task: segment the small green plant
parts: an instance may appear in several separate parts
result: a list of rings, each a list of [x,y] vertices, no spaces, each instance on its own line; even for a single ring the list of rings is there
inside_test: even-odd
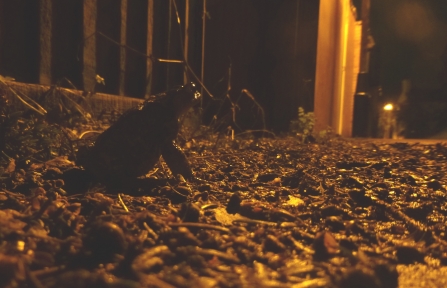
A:
[[[290,124],[290,131],[295,134],[299,134],[303,136],[303,140],[312,134],[315,122],[314,112],[305,112],[305,111],[302,107],[298,107],[298,116],[296,120],[292,120]]]
[[[316,136],[315,134],[315,139],[317,143],[322,143],[320,144],[326,143],[331,139],[335,137],[335,135],[331,127],[327,127],[325,130],[319,131],[319,132]]]

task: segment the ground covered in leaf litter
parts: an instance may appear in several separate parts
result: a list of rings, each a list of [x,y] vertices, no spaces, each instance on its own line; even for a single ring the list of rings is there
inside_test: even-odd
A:
[[[185,151],[201,182],[191,183],[166,180],[172,177],[162,161],[148,174],[150,186],[109,195],[107,188],[93,185],[82,189],[67,182],[67,172],[77,168],[63,156],[44,163],[33,163],[25,168],[16,167],[13,161],[3,169],[0,196],[0,287],[446,287],[447,277],[446,191],[447,146],[441,144],[431,145],[350,141],[333,137],[316,143],[302,144],[297,138],[196,141],[185,144]]]

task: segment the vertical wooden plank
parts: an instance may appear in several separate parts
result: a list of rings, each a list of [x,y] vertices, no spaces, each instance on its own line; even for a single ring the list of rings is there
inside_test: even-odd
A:
[[[39,21],[40,35],[39,69],[39,83],[45,85],[51,85],[51,57],[52,51],[51,47],[52,27],[52,5],[51,0],[40,0],[39,5],[39,9],[40,17]]]
[[[348,47],[347,64],[346,68],[347,72],[345,82],[346,80],[345,106],[345,112],[343,116],[343,128],[342,135],[348,137],[352,137],[353,120],[354,104],[354,97],[356,89],[357,81],[357,76],[359,72],[360,62],[361,36],[361,21],[356,21],[354,14],[351,13],[350,18],[350,29],[348,42]]]
[[[154,17],[154,0],[148,0],[147,34],[147,48],[146,53],[148,56],[152,56],[153,50],[152,52],[153,46],[153,37],[154,29],[153,31]],[[153,65],[151,57],[148,57],[146,63],[146,77],[147,81],[146,88],[146,95],[151,95]]]
[[[338,134],[345,136],[351,136],[352,127],[353,93],[351,80],[353,76],[354,67],[353,63],[354,52],[353,48],[354,42],[350,40],[353,37],[355,20],[351,10],[351,2],[348,0],[320,0],[320,7],[319,28],[317,55],[317,67],[315,87],[315,93],[314,112],[316,119],[315,131],[324,130],[330,127]]]
[[[126,42],[127,20],[127,0],[121,0],[121,15],[120,38],[120,65],[119,88],[119,95],[124,95],[125,93],[126,63]]]
[[[338,1],[328,0],[321,0],[320,5],[318,31],[317,54],[315,84],[314,109],[314,113],[316,121],[314,130],[319,131],[325,130],[329,127],[333,126],[333,109],[335,102],[334,96],[335,82],[335,73],[336,69],[335,62],[336,57],[337,29],[337,11]]]
[[[84,0],[84,6],[83,17],[84,15],[83,32],[84,43],[83,50],[83,87],[85,91],[94,91],[96,80],[96,33],[97,5],[97,0]]]
[[[201,54],[202,52],[201,59],[201,81],[202,85],[204,83],[205,57],[205,43],[206,27],[207,9],[207,5],[206,0],[203,0],[202,28],[202,41],[201,50],[202,48]],[[203,105],[203,97],[201,99],[201,108]],[[203,88],[201,85],[201,94],[203,95]]]
[[[189,20],[190,6],[190,2],[189,0],[185,0],[185,19],[184,24],[185,22],[184,39],[184,48],[183,52],[184,58],[183,60],[187,63],[188,63],[189,43]],[[188,81],[188,78],[187,71],[185,68],[184,74],[184,78],[183,81],[185,85]]]
[[[344,114],[346,90],[345,91],[346,83],[346,58],[348,27],[348,16],[350,0],[339,0],[337,7],[337,20],[336,24],[337,30],[336,46],[335,67],[334,99],[333,106],[333,117],[331,126],[334,132],[340,135],[342,135],[343,116]]]
[[[190,19],[189,21],[190,15],[190,2],[189,0],[185,0],[185,21],[184,40],[184,48],[183,55],[184,53],[184,58],[183,60],[187,63],[188,63],[189,45],[189,25]],[[185,85],[188,81],[188,78],[187,71],[185,68],[184,75],[184,83]]]
[[[5,13],[4,8],[4,1],[0,1],[0,67],[2,67],[3,61],[3,56],[2,58],[4,48],[3,47],[5,42],[4,39],[4,32],[5,28],[4,13]]]
[[[353,56],[354,54],[353,62],[354,60],[353,73],[354,73],[352,81],[352,90],[355,94],[356,90],[358,77],[357,76],[359,72],[360,74],[360,59],[361,55],[362,27],[362,21],[356,21],[355,23],[353,34],[353,40],[352,40],[354,49]]]
[[[168,21],[167,29],[166,58],[167,59],[171,59],[172,55],[171,43],[172,41],[172,27],[173,7],[173,0],[167,0],[168,4],[168,17],[167,21]],[[166,89],[170,89],[171,88],[170,84],[171,76],[170,70],[171,66],[172,65],[166,65],[166,80],[165,78],[166,84]]]

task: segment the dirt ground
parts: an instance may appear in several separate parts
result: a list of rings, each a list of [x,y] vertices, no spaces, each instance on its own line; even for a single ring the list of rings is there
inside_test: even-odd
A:
[[[300,138],[290,137],[261,139],[236,137],[233,141],[225,138],[190,141],[182,144],[197,177],[201,179],[195,182],[176,180],[162,160],[144,179],[138,179],[132,187],[111,193],[111,188],[86,180],[79,169],[66,157],[59,157],[44,163],[30,163],[22,167],[13,162],[2,168],[0,199],[0,287],[302,287],[447,287],[446,183],[447,147],[444,143],[412,141],[357,141],[331,137],[319,139],[314,143],[302,143]]]

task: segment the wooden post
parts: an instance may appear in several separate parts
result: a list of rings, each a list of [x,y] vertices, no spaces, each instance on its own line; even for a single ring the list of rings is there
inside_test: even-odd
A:
[[[319,10],[318,36],[315,86],[314,105],[314,113],[316,120],[314,131],[322,131],[334,126],[333,119],[335,100],[335,90],[336,86],[335,81],[336,67],[335,63],[338,39],[337,26],[339,1],[327,0],[321,0]]]
[[[39,6],[40,14],[39,30],[40,38],[40,43],[39,76],[39,83],[45,85],[51,85],[51,57],[52,51],[51,47],[52,27],[52,0],[40,0]]]
[[[84,42],[83,49],[83,89],[90,92],[94,91],[96,83],[96,30],[97,8],[97,0],[84,0],[84,7],[83,16],[84,14],[83,33]]]
[[[146,53],[148,56],[152,56],[153,36],[154,8],[154,0],[148,0],[148,4],[147,31],[147,48]],[[151,95],[152,77],[153,68],[152,57],[148,57],[146,63],[146,95]]]
[[[3,47],[5,42],[4,39],[4,32],[5,28],[3,23],[0,23],[0,55],[3,55]],[[0,1],[0,17],[3,17],[4,9],[4,1]],[[0,67],[3,66],[2,60],[3,60],[1,56],[0,58]]]
[[[185,0],[185,21],[184,40],[184,52],[183,50],[184,55],[184,59],[183,59],[186,63],[188,62],[189,44],[189,16],[190,2],[189,0]],[[184,83],[185,85],[188,81],[188,78],[187,71],[185,68],[184,73]]]
[[[127,16],[127,0],[121,0],[121,15],[120,38],[120,62],[119,91],[119,95],[125,95],[125,91],[126,61],[126,44]]]
[[[352,13],[350,0],[320,0],[320,9],[318,31],[317,58],[314,104],[314,113],[316,120],[315,131],[321,131],[331,127],[335,133],[345,136],[351,136],[352,125],[353,97],[354,93],[352,83],[354,68],[354,61],[359,61],[355,58],[355,42],[353,41],[355,32],[355,19]]]
[[[202,41],[201,67],[201,81],[203,85],[204,83],[204,72],[205,62],[204,64],[205,58],[205,35],[206,29],[205,29],[207,13],[206,6],[207,8],[206,1],[207,0],[203,0],[203,5],[202,24]],[[201,85],[201,94],[203,95],[203,88]],[[201,99],[201,107],[203,104],[203,97]]]

